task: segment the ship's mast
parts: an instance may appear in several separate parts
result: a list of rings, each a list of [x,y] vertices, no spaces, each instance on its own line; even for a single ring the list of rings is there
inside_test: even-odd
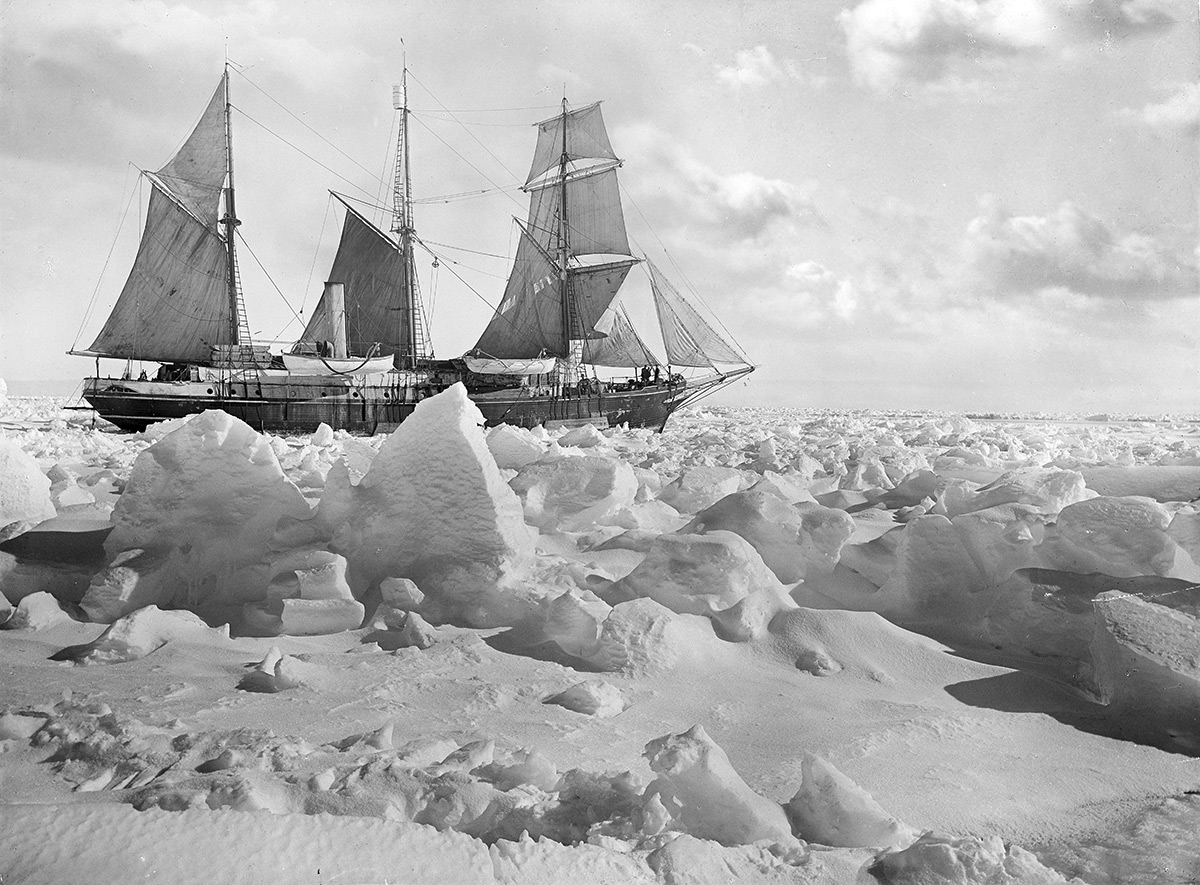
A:
[[[409,111],[407,103],[407,67],[403,67],[402,84],[398,87],[393,87],[393,107],[401,113],[398,141],[396,170],[394,179],[392,232],[398,234],[404,270],[403,279],[405,309],[401,320],[404,324],[402,361],[408,368],[416,368],[418,351],[417,333],[419,304],[415,287],[415,265],[413,248],[414,220],[410,178],[409,139],[407,134]]]
[[[563,351],[569,367],[571,357],[571,336],[574,311],[571,297],[568,272],[570,251],[567,197],[567,175],[569,158],[567,134],[568,106],[566,96],[562,100],[561,122],[562,138],[562,148],[559,165],[560,210],[557,241],[561,294],[563,334]]]
[[[236,218],[234,190],[234,176],[232,142],[231,107],[229,88],[229,69],[226,63],[224,74],[226,154],[227,160],[227,187],[225,193],[225,216],[219,221],[225,228],[225,238],[227,254],[227,281],[229,304],[229,344],[234,345],[239,344],[239,299],[237,281],[237,270],[234,240],[234,232],[240,221]]]

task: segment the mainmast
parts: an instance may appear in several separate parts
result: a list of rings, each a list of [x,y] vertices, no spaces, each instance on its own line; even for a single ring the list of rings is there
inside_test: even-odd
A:
[[[557,248],[559,265],[563,337],[563,350],[569,373],[572,353],[571,340],[574,313],[571,295],[568,269],[570,252],[567,194],[567,176],[569,159],[567,134],[568,104],[565,95],[562,100],[561,121],[561,131],[562,149],[559,161],[560,213],[557,235]]]
[[[402,317],[403,329],[403,362],[410,368],[416,368],[418,352],[417,334],[419,303],[415,287],[415,265],[413,249],[414,221],[410,177],[409,140],[407,132],[409,112],[407,101],[407,69],[405,65],[402,76],[402,84],[393,88],[393,107],[401,112],[396,167],[393,192],[393,221],[392,232],[398,234],[403,264],[403,279],[405,312],[407,316]]]
[[[234,345],[239,343],[240,308],[237,281],[237,270],[234,240],[234,232],[240,221],[236,218],[234,190],[234,177],[232,143],[231,106],[229,91],[229,69],[226,63],[224,74],[226,159],[227,159],[227,187],[225,193],[225,216],[219,221],[225,228],[225,242],[227,254],[227,287],[229,303],[229,344]]]

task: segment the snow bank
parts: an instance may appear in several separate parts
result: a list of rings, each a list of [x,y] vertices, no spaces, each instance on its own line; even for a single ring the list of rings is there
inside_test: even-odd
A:
[[[53,657],[58,660],[71,660],[79,664],[111,664],[137,660],[152,653],[170,642],[207,642],[213,639],[229,639],[228,628],[211,628],[194,613],[174,610],[165,611],[153,606],[149,606],[122,617],[108,626],[97,639],[84,645],[65,648]]]
[[[836,847],[882,847],[899,848],[911,844],[918,834],[886,812],[868,793],[825,760],[810,753],[805,753],[802,763],[803,777],[801,787],[786,806],[787,813],[798,836],[808,841]]]
[[[638,484],[632,468],[623,461],[597,455],[583,455],[536,462],[526,466],[508,483],[522,499],[525,521],[544,530],[579,531],[610,521],[617,512],[633,504]]]
[[[781,807],[751,790],[733,768],[724,752],[707,734],[701,725],[697,725],[678,735],[667,735],[646,744],[646,756],[652,769],[660,776],[646,789],[645,802],[657,801],[666,814],[666,820],[659,822],[662,827],[673,827],[701,839],[709,839],[725,845],[742,845],[764,840],[790,846],[798,844]]]
[[[139,455],[112,516],[114,527],[105,544],[111,567],[97,575],[81,604],[94,621],[111,621],[147,603],[200,610],[223,605],[238,605],[263,598],[269,572],[263,556],[282,517],[306,517],[311,511],[299,489],[284,475],[269,440],[239,420],[219,411],[206,411],[166,435]]]
[[[482,624],[509,617],[492,612],[487,598],[499,585],[501,576],[532,554],[532,542],[517,495],[503,480],[482,432],[483,417],[460,384],[420,403],[411,417],[389,436],[358,486],[342,481],[328,483],[314,520],[329,537],[329,548],[348,559],[350,584],[359,595],[391,576],[414,580],[427,596],[422,609],[439,620],[466,619]]]
[[[0,437],[0,532],[14,523],[21,523],[28,527],[56,516],[56,511],[50,494],[51,482],[42,472],[36,460],[17,445],[4,437]],[[7,536],[11,536],[20,529],[10,529]]]
[[[1200,753],[1200,618],[1134,596],[1110,590],[1095,599],[1095,631],[1091,646],[1096,683],[1101,699],[1135,728],[1143,728],[1150,723],[1161,725],[1176,735],[1182,746]]]
[[[1085,885],[1081,880],[1068,880],[1055,871],[1042,865],[1033,854],[1017,846],[1006,846],[999,837],[977,838],[973,837],[953,838],[926,834],[904,850],[883,853],[867,870],[876,880],[894,885],[1016,885],[1052,885],[1069,882]]]

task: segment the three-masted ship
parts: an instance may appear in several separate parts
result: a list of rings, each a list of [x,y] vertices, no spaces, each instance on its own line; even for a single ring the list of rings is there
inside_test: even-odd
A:
[[[321,425],[369,434],[395,429],[423,398],[462,381],[489,425],[621,425],[661,429],[674,410],[755,369],[744,354],[646,260],[633,256],[624,224],[616,171],[620,164],[606,133],[599,104],[570,108],[539,124],[533,163],[523,188],[531,200],[503,297],[473,350],[455,360],[434,359],[415,271],[413,205],[410,189],[407,88],[397,87],[394,102],[400,118],[391,231],[385,232],[336,193],[345,211],[341,239],[320,300],[298,341],[284,354],[251,341],[238,270],[229,72],[227,68],[197,126],[175,156],[157,172],[143,172],[152,187],[142,237],[132,269],[107,321],[89,348],[70,352],[96,358],[96,376],[85,378],[82,396],[99,415],[122,429],[139,430],[154,422],[219,408],[264,431],[307,433]],[[622,287],[631,271],[643,263],[648,273],[665,361],[647,343],[621,302]],[[101,358],[126,361],[123,375],[105,378],[99,371]],[[153,375],[133,375],[134,362],[159,364]]]

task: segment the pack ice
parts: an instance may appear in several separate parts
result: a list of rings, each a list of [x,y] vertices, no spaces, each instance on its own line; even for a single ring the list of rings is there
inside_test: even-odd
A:
[[[323,427],[308,438],[274,438],[216,411],[124,438],[57,415],[57,403],[9,399],[0,452],[0,660],[8,675],[0,699],[0,775],[5,779],[0,850],[15,881],[56,882],[85,865],[94,881],[125,881],[147,870],[173,881],[302,881],[307,877],[473,882],[1069,882],[1166,881],[1138,873],[1151,840],[1164,869],[1197,869],[1200,853],[1184,834],[1200,826],[1200,674],[1200,422],[975,420],[960,416],[747,410],[682,412],[662,434],[623,428],[489,428],[460,385],[424,401],[393,434],[366,441]]]

